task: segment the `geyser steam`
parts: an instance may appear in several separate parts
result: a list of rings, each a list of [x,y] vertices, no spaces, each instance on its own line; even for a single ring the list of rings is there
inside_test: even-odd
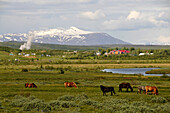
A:
[[[28,38],[27,43],[25,43],[22,45],[21,45],[19,49],[22,50],[27,49],[28,51],[31,47],[31,42],[33,38],[34,37],[32,33],[29,33],[27,37]]]

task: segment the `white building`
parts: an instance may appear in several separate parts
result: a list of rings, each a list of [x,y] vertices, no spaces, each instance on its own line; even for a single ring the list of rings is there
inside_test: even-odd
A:
[[[153,53],[140,53],[139,56],[146,55],[153,55]]]

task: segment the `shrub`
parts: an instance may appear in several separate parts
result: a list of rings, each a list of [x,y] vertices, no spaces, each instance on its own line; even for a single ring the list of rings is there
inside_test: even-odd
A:
[[[163,97],[159,96],[160,97],[153,97],[150,101],[154,103],[156,102],[157,103],[166,103],[167,101],[168,100]]]
[[[61,101],[60,106],[64,108],[77,107],[79,106],[74,102],[72,101],[73,102],[65,101]]]
[[[61,74],[64,74],[64,70],[62,69],[60,70]]]
[[[124,99],[109,99],[109,98],[105,100],[104,103],[104,104],[108,104],[106,103],[111,104],[115,104],[128,103],[128,100]]]
[[[79,104],[80,106],[85,105],[95,105],[97,102],[93,100],[89,99],[85,100],[83,100],[79,102]]]
[[[85,94],[81,94],[77,96],[76,99],[77,101],[86,100],[84,99],[89,99],[89,97]]]
[[[24,68],[23,70],[22,68],[22,72],[28,72],[28,69]]]
[[[57,98],[59,99],[57,100],[68,101],[75,101],[76,97],[69,95],[65,95]]]
[[[24,104],[25,103],[29,101],[30,100],[26,98],[19,95],[16,95],[12,101],[10,103],[11,106],[16,107],[22,107]]]
[[[0,109],[4,109],[3,108],[1,104],[1,101],[0,103]]]
[[[60,107],[61,103],[61,102],[57,100],[52,100],[54,101],[50,101],[49,104],[52,108],[54,110],[58,109]]]
[[[38,99],[35,99],[31,101],[24,104],[22,108],[23,111],[43,111],[47,112],[51,111],[51,106],[43,101]]]

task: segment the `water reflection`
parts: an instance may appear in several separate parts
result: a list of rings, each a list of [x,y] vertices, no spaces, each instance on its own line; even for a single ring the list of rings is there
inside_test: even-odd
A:
[[[141,74],[146,76],[150,76],[148,75],[153,76],[162,76],[162,74],[145,74],[146,71],[149,71],[153,69],[160,69],[158,68],[124,68],[122,69],[105,69],[101,71],[105,72],[109,72],[121,74]],[[170,74],[166,74],[169,76],[170,76]]]

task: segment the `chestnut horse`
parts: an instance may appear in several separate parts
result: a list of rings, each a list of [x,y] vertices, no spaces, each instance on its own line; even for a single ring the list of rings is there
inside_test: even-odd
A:
[[[31,83],[25,83],[25,88],[29,87],[30,88],[37,88],[37,86],[33,83],[29,84]]]
[[[75,82],[65,82],[64,84],[65,88],[68,87],[73,87],[77,88],[77,86]]]
[[[157,87],[153,86],[145,86],[146,92],[146,96],[148,93],[149,92],[150,92],[155,95],[158,95],[158,91]]]
[[[121,83],[119,86],[119,92],[122,92],[122,88],[127,88],[126,92],[127,91],[128,92],[129,87],[131,90],[131,92],[133,92],[133,88],[131,87],[130,83]]]

